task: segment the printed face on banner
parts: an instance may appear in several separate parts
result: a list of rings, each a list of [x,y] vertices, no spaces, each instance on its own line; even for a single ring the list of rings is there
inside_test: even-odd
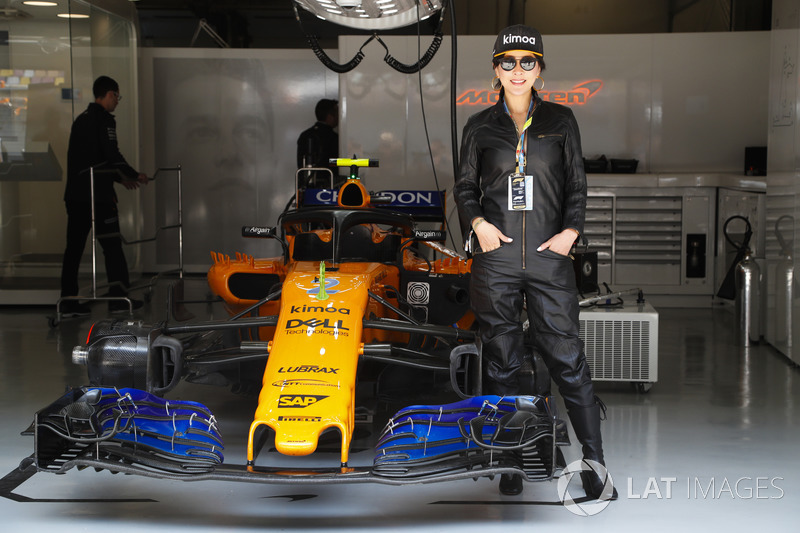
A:
[[[274,243],[241,238],[241,227],[273,224],[294,192],[296,165],[296,142],[300,132],[315,123],[314,106],[321,97],[337,97],[326,92],[327,69],[310,53],[294,52],[299,58],[285,57],[245,58],[231,57],[234,53],[220,53],[218,57],[193,57],[157,56],[153,58],[154,154],[157,168],[181,165],[183,184],[184,263],[192,270],[208,267],[210,251],[267,255],[280,252]],[[172,224],[177,216],[175,184],[169,176],[157,181],[157,220]],[[175,242],[166,238],[159,242],[159,257],[167,257]]]

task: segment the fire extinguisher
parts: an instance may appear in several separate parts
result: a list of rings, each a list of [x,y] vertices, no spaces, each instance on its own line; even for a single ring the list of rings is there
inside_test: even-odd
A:
[[[781,249],[781,257],[776,265],[776,282],[775,286],[776,296],[776,319],[775,324],[776,330],[775,341],[783,345],[792,346],[792,310],[795,291],[794,267],[792,254],[793,248],[793,240],[786,241],[780,229],[781,222],[785,219],[790,222],[790,227],[794,229],[794,218],[790,215],[783,215],[776,220],[775,227],[775,233]]]
[[[717,292],[717,297],[732,300],[736,298],[735,272],[738,264],[744,257],[747,250],[749,250],[749,244],[753,233],[751,224],[747,218],[740,215],[734,215],[727,219],[723,227],[723,233],[726,239],[737,251],[736,255],[724,279]],[[728,233],[728,227],[731,222],[738,219],[744,221],[745,225],[745,231],[741,243],[734,241]]]

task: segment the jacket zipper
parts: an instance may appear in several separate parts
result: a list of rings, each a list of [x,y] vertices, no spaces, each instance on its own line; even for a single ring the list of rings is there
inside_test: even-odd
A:
[[[526,268],[525,253],[526,246],[525,237],[526,230],[525,232],[526,220],[525,212],[524,209],[521,214],[523,218],[522,223],[522,241],[521,245],[522,257],[522,269],[525,270]],[[520,135],[519,129],[516,122],[509,113],[509,118],[511,118],[515,128],[515,133],[519,141]]]
[[[526,268],[526,241],[525,237],[526,229],[526,213],[524,210],[522,213],[523,218],[522,225],[522,269],[525,270]]]
[[[522,269],[525,270],[526,268],[526,212],[523,210],[521,214],[523,218],[522,223],[522,240],[521,249],[522,255],[521,259]],[[520,135],[519,129],[516,123],[509,113],[509,117],[511,118],[515,128],[515,131],[517,135],[517,139],[519,139]],[[536,104],[535,102],[531,111],[531,117],[536,109]],[[544,135],[541,134],[537,137],[541,138],[547,135]]]

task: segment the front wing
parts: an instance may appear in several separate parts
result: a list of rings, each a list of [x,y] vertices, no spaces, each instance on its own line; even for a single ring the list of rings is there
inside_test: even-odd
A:
[[[221,453],[217,452],[218,459],[210,460],[208,453],[199,460],[195,454],[175,452],[175,438],[186,434],[185,427],[177,429],[174,422],[165,418],[161,434],[161,448],[142,441],[142,424],[137,422],[139,408],[125,409],[125,416],[130,416],[132,423],[124,419],[112,428],[82,408],[77,419],[75,406],[96,389],[82,388],[72,390],[36,414],[33,426],[34,454],[23,461],[21,471],[33,466],[37,471],[61,474],[73,469],[91,468],[154,478],[188,481],[204,481],[209,480],[275,484],[372,483],[395,485],[452,481],[505,474],[520,474],[528,481],[550,480],[560,466],[556,446],[568,443],[564,423],[557,418],[552,400],[543,396],[512,397],[482,396],[439,406],[413,406],[402,410],[389,421],[378,444],[373,466],[324,468],[267,467],[224,463]],[[157,424],[149,420],[148,430],[152,436],[158,434]],[[213,424],[203,423],[202,427],[217,435]],[[181,407],[174,402],[166,408],[173,413]],[[127,389],[120,391],[130,397]]]

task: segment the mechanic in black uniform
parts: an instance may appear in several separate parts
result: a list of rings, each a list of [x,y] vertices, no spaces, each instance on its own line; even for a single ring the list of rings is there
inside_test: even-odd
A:
[[[339,158],[339,134],[334,130],[339,124],[339,114],[338,101],[330,99],[320,99],[315,107],[316,124],[302,132],[297,141],[297,168],[306,167],[329,168],[329,159]],[[301,174],[301,179],[307,178],[306,185],[313,187],[330,187],[330,175],[326,172],[307,172]],[[339,179],[334,176],[336,185]]]
[[[149,181],[147,176],[134,170],[125,160],[118,148],[115,119],[112,114],[121,99],[118,82],[107,76],[101,76],[93,83],[93,94],[96,100],[73,122],[69,142],[67,160],[67,180],[64,198],[68,217],[67,230],[67,242],[62,264],[61,287],[61,297],[77,296],[79,291],[78,276],[80,263],[91,226],[90,168],[94,166],[94,188],[96,233],[103,250],[110,296],[126,297],[129,284],[129,273],[122,246],[114,183],[119,182],[128,189],[135,189]],[[75,316],[88,315],[91,308],[77,300],[64,300],[61,306],[62,316]],[[128,303],[123,300],[110,300],[109,311],[128,311]],[[142,301],[132,300],[133,308],[142,307]],[[114,234],[108,237],[101,237],[107,234]]]
[[[531,27],[517,25],[506,28],[496,38],[492,60],[496,76],[491,85],[500,92],[497,104],[470,117],[464,129],[461,150],[460,171],[453,190],[461,219],[469,222],[472,230],[466,241],[473,254],[470,294],[472,307],[480,328],[486,388],[488,394],[514,395],[521,394],[518,373],[526,353],[520,317],[525,299],[532,338],[562,395],[577,438],[581,442],[584,459],[604,464],[600,427],[602,405],[596,397],[579,334],[579,300],[569,251],[583,230],[587,191],[578,126],[570,108],[541,100],[535,88],[545,67],[541,34]],[[587,495],[599,499],[605,483],[594,471],[582,471],[581,476]],[[503,475],[499,487],[503,494],[519,494],[522,490],[521,475]]]

